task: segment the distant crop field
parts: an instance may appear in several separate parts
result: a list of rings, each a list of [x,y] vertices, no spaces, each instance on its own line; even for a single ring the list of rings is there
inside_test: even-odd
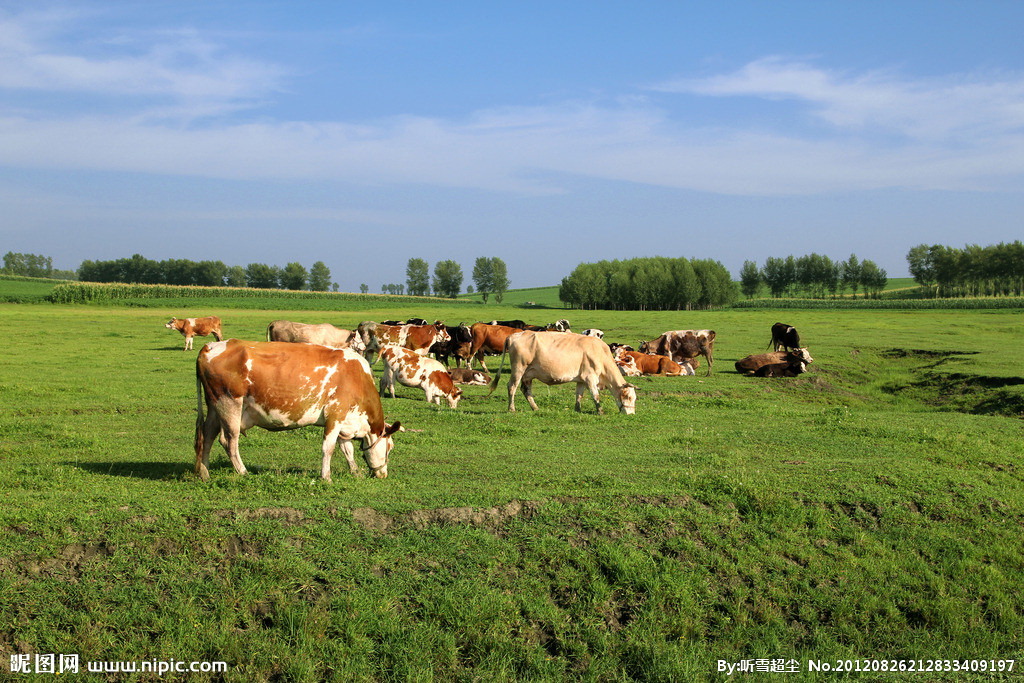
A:
[[[809,660],[981,660],[1004,673],[977,680],[1009,680],[1005,661],[1024,658],[1022,419],[1024,415],[1024,317],[1019,311],[739,310],[700,312],[526,311],[517,307],[413,300],[349,310],[260,309],[174,300],[162,306],[0,304],[0,325],[8,331],[0,387],[0,487],[6,499],[0,510],[0,668],[7,672],[8,654],[75,653],[84,661],[194,660],[226,662],[225,681],[418,680],[674,681],[721,680],[719,661],[781,661],[800,668],[792,680],[831,681],[837,676],[809,671]],[[601,327],[607,341],[635,343],[671,328],[716,329],[714,372],[701,365],[696,377],[639,378],[637,415],[605,414],[572,411],[574,386],[534,387],[540,410],[507,413],[506,371],[496,391],[470,386],[456,411],[426,404],[422,391],[399,387],[397,399],[383,399],[386,418],[403,422],[385,481],[351,477],[336,453],[333,485],[319,481],[321,429],[272,433],[253,428],[240,444],[249,475],[237,477],[218,444],[211,455],[211,481],[194,476],[195,352],[183,352],[184,338],[163,326],[171,316],[219,314],[227,337],[261,339],[275,318],[353,327],[362,320],[416,316],[456,323],[518,317],[541,323],[567,316],[575,329]],[[732,368],[738,358],[765,350],[774,321],[796,325],[815,359],[807,374],[782,381],[744,377]],[[971,676],[949,673],[891,675],[884,680],[966,680]]]

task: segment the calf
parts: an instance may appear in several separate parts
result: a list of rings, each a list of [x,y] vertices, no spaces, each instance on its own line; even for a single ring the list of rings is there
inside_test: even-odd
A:
[[[396,379],[405,386],[423,388],[427,401],[439,405],[442,397],[446,398],[450,407],[455,409],[462,394],[461,389],[455,387],[451,377],[446,369],[437,361],[396,345],[385,345],[379,353],[385,362],[384,372],[380,381],[380,395],[384,396],[386,391],[390,392],[391,398],[395,397],[394,383]]]
[[[656,339],[649,341],[641,341],[638,348],[640,352],[667,356],[676,362],[680,363],[700,355],[704,356],[708,362],[708,375],[711,374],[713,362],[713,347],[716,333],[712,330],[703,329],[701,330],[677,330],[665,332]]]
[[[648,354],[625,350],[619,350],[616,354],[616,360],[625,359],[632,361],[631,366],[636,368],[640,375],[677,376],[694,374],[693,367],[688,363],[677,363],[666,356]]]
[[[193,336],[205,337],[212,334],[218,342],[222,340],[221,319],[215,315],[210,317],[180,319],[172,317],[170,321],[165,324],[165,328],[178,330],[185,336],[185,344],[184,351],[191,350],[193,346]]]
[[[454,384],[475,385],[487,385],[490,381],[490,376],[485,372],[468,368],[457,367],[448,370]]]
[[[771,329],[771,340],[768,347],[775,351],[795,349],[800,347],[800,338],[795,327],[782,323],[776,322]]]

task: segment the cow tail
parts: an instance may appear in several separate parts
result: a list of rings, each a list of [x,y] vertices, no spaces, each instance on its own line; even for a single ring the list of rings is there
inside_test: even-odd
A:
[[[494,378],[491,383],[490,389],[488,396],[492,395],[499,382],[503,366],[507,352],[508,352],[510,335],[505,341],[503,347],[503,351],[498,370]]]

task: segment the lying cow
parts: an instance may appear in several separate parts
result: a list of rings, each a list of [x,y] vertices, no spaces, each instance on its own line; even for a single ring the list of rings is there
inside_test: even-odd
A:
[[[800,347],[800,338],[795,327],[782,323],[775,323],[771,329],[771,340],[768,347],[777,352],[785,350],[795,349]]]
[[[619,360],[625,360],[628,368],[635,368],[640,375],[677,376],[694,374],[694,369],[688,362],[677,363],[666,356],[642,353],[620,349],[616,354],[616,363],[621,367]]]
[[[788,365],[799,362],[805,365],[812,363],[813,359],[806,348],[798,348],[790,351],[781,351],[750,355],[736,362],[735,367],[738,372],[750,375],[755,374],[759,368],[766,365],[784,363]]]
[[[575,409],[580,412],[583,393],[589,388],[599,414],[603,412],[600,402],[599,390],[603,388],[609,389],[621,412],[634,415],[636,404],[636,387],[624,380],[605,344],[601,340],[569,333],[524,331],[509,336],[506,341],[498,371],[491,384],[491,394],[498,385],[506,353],[510,361],[509,398],[509,411],[515,412],[514,400],[516,390],[521,382],[525,396],[533,411],[538,409],[532,394],[532,382],[535,378],[548,385],[572,382],[577,383]]]
[[[604,333],[602,330],[594,328],[590,328],[583,330],[581,334],[585,336],[592,336],[603,340]]]
[[[389,454],[394,445],[392,435],[402,429],[399,421],[387,426],[368,362],[351,349],[334,349],[317,345],[276,342],[247,342],[230,339],[206,344],[199,353],[196,364],[197,412],[195,438],[196,472],[204,481],[209,479],[209,456],[214,440],[218,435],[238,475],[247,473],[238,449],[238,436],[254,426],[277,431],[315,425],[324,427],[321,477],[331,481],[331,459],[338,441],[354,477],[362,474],[355,461],[352,440],[360,440],[362,453],[373,477],[387,478]],[[208,415],[203,416],[204,397]]]
[[[317,344],[334,348],[351,348],[357,351],[363,351],[364,347],[360,338],[354,331],[338,328],[328,323],[314,324],[309,324],[280,320],[271,323],[267,329],[267,341],[274,341]]]
[[[642,353],[653,354],[667,356],[676,362],[681,363],[699,356],[704,356],[708,362],[708,371],[706,375],[710,375],[713,363],[713,346],[716,333],[712,330],[676,330],[664,333],[654,340],[640,342],[638,349]]]
[[[766,364],[757,369],[753,374],[758,377],[794,377],[806,371],[806,364],[798,360],[784,362]]]
[[[165,328],[178,330],[185,336],[185,344],[184,351],[193,349],[193,336],[205,337],[212,334],[218,342],[222,340],[221,319],[215,315],[210,317],[180,319],[172,317],[170,321],[165,324]]]
[[[381,349],[380,356],[385,362],[383,374],[380,381],[380,395],[384,396],[386,391],[390,392],[391,398],[395,398],[395,380],[405,386],[423,388],[427,401],[439,405],[442,397],[446,398],[450,407],[456,408],[463,391],[455,386],[447,370],[437,361],[396,345],[386,345]]]
[[[485,372],[468,368],[457,367],[448,370],[454,384],[467,385],[481,385],[486,386],[491,380],[490,376]]]

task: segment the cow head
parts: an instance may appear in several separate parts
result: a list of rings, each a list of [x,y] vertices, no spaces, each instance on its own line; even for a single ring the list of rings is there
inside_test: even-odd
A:
[[[808,348],[804,347],[795,349],[789,352],[791,359],[803,362],[805,364],[809,364],[813,362],[813,358],[809,355]]]
[[[185,321],[172,317],[170,321],[165,324],[165,328],[181,330],[183,328]]]
[[[397,420],[392,426],[385,423],[385,430],[380,436],[370,435],[364,439],[363,454],[370,471],[372,477],[383,479],[387,477],[388,458],[390,451],[394,448],[393,434],[399,431],[406,431]]]
[[[637,396],[635,386],[631,384],[625,384],[619,389],[618,394],[615,398],[621,413],[629,415],[635,414]]]
[[[654,353],[651,341],[638,340],[638,346],[637,350],[641,353],[645,353],[647,354]]]

